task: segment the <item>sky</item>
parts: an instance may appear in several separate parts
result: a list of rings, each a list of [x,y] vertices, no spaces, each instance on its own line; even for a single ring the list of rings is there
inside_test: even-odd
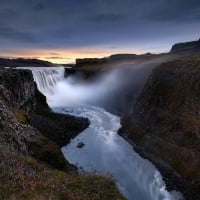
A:
[[[102,57],[117,53],[134,53],[139,54],[149,52],[155,53],[166,52],[170,50],[171,46],[175,43],[196,40],[200,38],[200,0],[0,0],[0,57],[8,57],[13,58],[18,57],[33,58],[37,58],[50,61],[56,63],[73,63],[76,58],[93,57]]]

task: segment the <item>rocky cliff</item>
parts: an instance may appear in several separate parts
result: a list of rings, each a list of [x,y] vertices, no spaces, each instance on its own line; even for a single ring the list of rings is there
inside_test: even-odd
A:
[[[137,100],[134,106],[135,110],[132,115],[122,120],[122,127],[119,133],[132,142],[136,149],[142,154],[156,164],[165,178],[169,188],[174,188],[181,191],[184,195],[185,199],[191,199],[195,200],[199,198],[200,180],[200,127],[200,61],[199,56],[195,58],[189,59],[177,60],[161,64],[160,66],[154,69]]]
[[[198,41],[194,41],[190,42],[180,43],[173,45],[171,50],[170,53],[193,53],[200,52],[200,38]]]
[[[113,182],[105,176],[87,175],[78,175],[74,166],[70,165],[64,158],[61,152],[60,147],[70,141],[69,140],[88,126],[88,119],[76,118],[71,116],[52,113],[46,102],[45,98],[37,89],[32,77],[31,71],[25,70],[2,69],[0,71],[0,161],[0,195],[1,199],[74,199],[125,199],[117,190]]]
[[[21,71],[17,72],[17,70],[6,70],[0,69],[0,85],[1,117],[1,145],[4,146],[4,145],[10,149],[17,150],[23,153],[28,153],[28,147],[27,145],[28,141],[32,141],[32,137],[33,138],[39,135],[38,131],[35,130],[27,124],[24,123],[27,121],[27,112],[34,110],[35,104],[36,106],[35,87],[34,82],[29,80],[32,80],[32,74],[28,71]]]

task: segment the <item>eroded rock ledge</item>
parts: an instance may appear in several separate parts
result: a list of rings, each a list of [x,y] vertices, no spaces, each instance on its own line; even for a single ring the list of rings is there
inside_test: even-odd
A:
[[[64,168],[64,159],[59,149],[62,146],[69,142],[71,138],[75,136],[87,127],[89,123],[87,119],[73,117],[68,115],[56,114],[51,111],[46,102],[46,98],[38,91],[34,82],[31,71],[25,70],[5,69],[7,70],[1,70],[0,78],[1,82],[1,87],[0,94],[3,118],[1,125],[2,131],[7,133],[2,135],[2,138],[9,134],[8,141],[9,146],[17,147],[21,152],[25,152],[31,154],[37,158],[48,162],[52,165],[54,165],[59,168]],[[43,147],[47,144],[55,148],[55,152],[42,152],[46,149]],[[23,138],[23,141],[18,139],[20,134]],[[9,127],[14,130],[10,131],[6,128]],[[50,156],[44,156],[49,153],[53,154]],[[27,131],[27,135],[23,133]],[[11,137],[13,141],[9,141]],[[53,143],[57,143],[54,146]],[[12,120],[13,124],[11,125]]]

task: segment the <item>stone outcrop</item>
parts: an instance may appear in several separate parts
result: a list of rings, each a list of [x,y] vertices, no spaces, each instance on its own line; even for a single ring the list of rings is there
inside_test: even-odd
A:
[[[24,122],[27,120],[27,116],[26,112],[34,110],[36,99],[34,94],[35,92],[35,86],[33,81],[26,81],[28,80],[32,80],[32,76],[30,72],[26,71],[21,71],[17,72],[16,70],[6,70],[0,69],[0,92],[1,110],[0,114],[1,118],[1,122],[0,126],[1,132],[1,145],[7,148],[24,153],[28,154],[28,149],[27,145],[28,141],[32,141],[34,137],[35,138],[40,135],[39,132]]]
[[[35,108],[36,103],[35,88],[35,84],[33,80],[31,72],[27,70],[8,70],[1,69],[0,78],[1,88],[0,93],[1,97],[10,107],[22,109],[29,112],[29,111],[33,111]]]

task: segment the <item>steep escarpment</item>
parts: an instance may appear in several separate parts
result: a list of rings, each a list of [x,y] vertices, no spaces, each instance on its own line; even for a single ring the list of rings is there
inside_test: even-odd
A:
[[[70,116],[57,114],[52,113],[47,104],[45,98],[37,89],[32,77],[31,71],[25,70],[0,69],[0,74],[0,162],[0,196],[4,199],[94,199],[124,199],[117,190],[113,182],[105,176],[83,175],[78,175],[74,167],[69,164],[64,158],[60,150],[60,146],[67,142],[74,136],[88,126],[88,119],[76,118]]]
[[[170,53],[191,53],[193,54],[197,52],[200,52],[200,38],[198,41],[194,41],[190,42],[180,43],[173,45],[171,50]]]
[[[27,114],[30,110],[34,110],[36,99],[34,92],[35,87],[34,82],[28,81],[32,79],[30,72],[24,71],[20,71],[19,73],[15,70],[3,70],[3,68],[0,72],[0,97],[1,105],[0,103],[1,109],[1,146],[9,147],[7,148],[20,151],[18,152],[26,153],[28,152],[27,145],[27,141],[31,141],[33,137],[39,136],[39,133],[27,124],[24,123],[27,121]]]
[[[131,117],[122,120],[122,124],[123,126],[120,132],[123,136],[129,139],[134,144],[136,149],[146,157],[153,161],[160,169],[164,176],[169,187],[177,188],[179,190],[183,193],[186,199],[198,199],[200,186],[200,147],[200,82],[200,61],[198,57],[190,59],[177,60],[165,63],[154,69],[138,99],[134,106],[135,110]]]
[[[33,81],[32,74],[27,70],[20,70],[22,71],[14,70],[8,70],[1,69],[0,77],[1,85],[1,97],[10,107],[15,108],[19,108],[23,109],[28,112],[32,110],[33,111],[35,107],[36,102],[35,89],[35,85]]]

